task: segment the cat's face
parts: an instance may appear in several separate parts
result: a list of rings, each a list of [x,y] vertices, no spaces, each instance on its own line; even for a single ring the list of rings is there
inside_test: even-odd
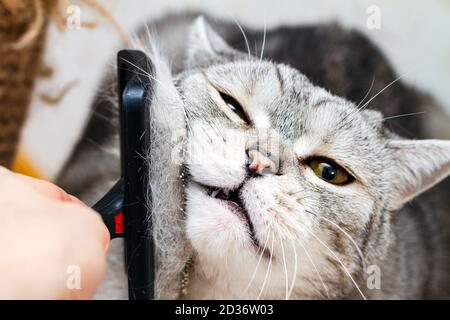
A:
[[[448,175],[448,157],[435,163],[447,169],[430,177],[432,170],[415,170],[414,163],[423,162],[418,146],[394,138],[383,129],[381,115],[373,111],[360,110],[353,104],[312,85],[300,72],[284,65],[252,59],[229,48],[200,20],[194,35],[200,43],[191,53],[191,69],[178,77],[177,86],[184,101],[187,118],[187,140],[183,156],[188,176],[186,191],[186,231],[196,253],[194,266],[196,277],[217,290],[217,297],[230,298],[321,298],[336,297],[353,292],[360,297],[366,291],[365,282],[367,266],[377,263],[376,257],[383,257],[391,241],[390,222],[393,213],[416,194]],[[449,157],[449,143],[442,142],[434,148]]]

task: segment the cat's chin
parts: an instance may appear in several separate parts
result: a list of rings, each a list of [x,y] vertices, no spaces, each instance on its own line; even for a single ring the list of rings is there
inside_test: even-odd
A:
[[[242,240],[241,244],[243,244],[245,249],[251,249],[247,247],[253,247],[253,250],[269,260],[271,254],[269,250],[261,245],[255,233],[253,221],[247,211],[246,206],[240,195],[241,186],[234,189],[227,189],[200,184],[195,182],[191,182],[190,186],[187,187],[188,203],[194,201],[198,203],[197,208],[187,209],[188,219],[188,226],[190,221],[197,220],[198,213],[205,214],[209,213],[211,221],[215,219],[215,225],[211,226],[211,236],[218,235],[213,231],[229,233],[231,235],[237,232],[243,235],[237,238]],[[227,225],[228,227],[221,230],[216,229]],[[188,216],[192,213],[191,219]],[[222,217],[215,215],[217,214],[222,215]],[[198,220],[200,223],[200,215]],[[208,219],[206,216],[204,221]],[[189,234],[189,227],[188,227],[188,236]]]
[[[201,299],[255,299],[259,297],[263,299],[285,299],[286,269],[289,275],[296,274],[300,278],[302,274],[311,274],[312,270],[310,264],[302,264],[297,267],[291,258],[288,262],[284,261],[295,256],[292,252],[292,246],[285,246],[286,258],[269,252],[275,249],[273,243],[267,253],[262,253],[261,247],[256,246],[250,232],[247,217],[241,217],[247,212],[238,212],[236,206],[234,196],[230,190],[217,190],[201,184],[190,181],[186,187],[186,234],[194,250],[192,270],[189,281],[189,294],[184,298]],[[302,296],[307,299],[314,288],[302,288],[302,290],[294,290],[290,297],[294,298]],[[261,226],[257,216],[250,216],[249,221],[255,226]],[[270,280],[267,272],[270,268]],[[268,248],[266,240],[263,245]],[[304,259],[299,257],[299,261]],[[304,295],[306,291],[308,295]]]

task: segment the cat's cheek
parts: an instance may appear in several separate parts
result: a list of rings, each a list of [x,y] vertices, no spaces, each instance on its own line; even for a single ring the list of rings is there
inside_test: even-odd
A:
[[[238,187],[246,177],[245,165],[246,161],[245,137],[241,132],[225,128],[216,128],[210,124],[209,125],[200,121],[191,124],[191,130],[185,152],[186,156],[185,164],[189,167],[189,172],[193,181],[206,185],[232,189]]]
[[[198,190],[194,190],[190,189],[187,194],[186,213],[186,230],[187,236],[197,253],[202,256],[207,258],[211,262],[222,263],[228,258],[238,255],[245,248],[250,247],[250,242],[248,236],[248,232],[239,217],[215,200]]]

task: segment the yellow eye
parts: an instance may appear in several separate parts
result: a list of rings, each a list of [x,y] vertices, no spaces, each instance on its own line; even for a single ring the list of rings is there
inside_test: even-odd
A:
[[[312,158],[308,163],[316,175],[322,179],[330,183],[337,185],[343,185],[348,183],[352,181],[353,177],[343,168],[331,160],[324,158]]]

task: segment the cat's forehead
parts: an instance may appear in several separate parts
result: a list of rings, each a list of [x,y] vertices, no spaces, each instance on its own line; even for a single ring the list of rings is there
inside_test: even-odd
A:
[[[314,85],[300,72],[288,66],[264,61],[253,60],[236,62],[211,67],[204,71],[204,76],[214,85],[227,91],[243,104],[245,109],[251,114],[265,114],[270,121],[271,127],[278,130],[284,137],[294,140],[307,136],[316,137],[329,142],[340,136],[358,136],[363,138],[367,135],[373,136],[377,131],[376,121],[382,122],[380,117],[367,117],[360,107],[321,88]]]
[[[184,94],[188,96],[199,114],[203,114],[204,121],[211,121],[211,118],[223,118],[227,123],[225,115],[221,113],[220,109],[210,98],[211,90],[207,87],[214,87],[232,96],[241,103],[256,129],[268,129],[276,131],[284,141],[292,144],[294,149],[299,156],[306,156],[319,153],[335,158],[347,157],[353,155],[357,158],[363,153],[367,153],[367,145],[382,145],[380,138],[381,115],[374,113],[369,115],[353,103],[332,94],[322,88],[315,86],[300,72],[286,65],[256,60],[247,60],[216,65],[190,73],[186,78]]]

